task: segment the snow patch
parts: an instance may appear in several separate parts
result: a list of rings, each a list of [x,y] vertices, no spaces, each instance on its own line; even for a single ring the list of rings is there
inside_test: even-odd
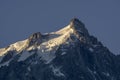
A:
[[[67,52],[62,52],[61,56],[62,55],[65,55],[66,53]]]
[[[27,45],[28,39],[25,40],[16,42],[17,43],[12,44],[5,48],[0,49],[0,56],[2,56],[8,52],[9,51],[13,51],[13,50],[18,52],[18,53],[24,49],[25,49],[25,48]]]
[[[94,72],[90,69],[88,67],[88,70],[94,78],[94,80],[97,80],[94,74],[93,75]]]
[[[26,49],[28,51],[35,50],[37,48],[35,46],[31,46]]]
[[[4,56],[0,56],[0,62],[1,62]]]
[[[65,77],[65,76],[60,70],[61,67],[55,67],[52,65],[49,67],[53,69],[52,70],[55,76],[62,77],[60,76]]]
[[[0,67],[5,66],[9,66],[9,63],[11,60],[8,61],[1,64],[0,63]]]
[[[94,71],[92,72],[95,74],[98,72]]]
[[[89,50],[89,51],[93,52],[94,50],[94,49],[90,47]]]
[[[111,75],[107,72],[102,72],[105,76],[109,77]]]
[[[28,40],[26,39],[27,40],[19,41],[13,44],[13,48],[14,47],[16,51],[20,51],[24,49],[28,44],[27,45]]]
[[[29,71],[31,71],[31,69],[29,65],[27,69]]]
[[[29,57],[35,53],[30,52],[32,53],[27,52],[29,51],[25,51],[23,52],[22,53],[19,59],[17,60],[19,61],[23,61],[27,59]]]
[[[38,54],[41,58],[41,60],[45,61],[45,64],[49,64],[56,56],[55,57],[55,53],[45,52],[42,51],[44,50],[40,50],[37,52]]]
[[[73,29],[70,28],[70,25],[69,25],[65,27],[54,33],[59,34],[63,34],[67,32],[71,32],[72,31],[73,33]]]

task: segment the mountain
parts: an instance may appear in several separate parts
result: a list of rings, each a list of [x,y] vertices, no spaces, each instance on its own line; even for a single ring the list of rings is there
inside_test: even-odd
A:
[[[47,33],[43,34],[39,32],[33,34],[28,38],[22,41],[19,41],[4,48],[0,48],[0,80],[120,80],[120,65],[119,60],[120,62],[120,56],[115,55],[112,53],[99,41],[94,36],[90,35],[84,24],[79,20],[75,18],[70,21],[70,24],[65,27],[55,32]]]

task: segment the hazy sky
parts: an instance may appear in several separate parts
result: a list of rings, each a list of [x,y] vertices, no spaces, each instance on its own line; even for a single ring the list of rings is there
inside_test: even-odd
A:
[[[25,39],[33,33],[36,32],[41,32],[43,33],[48,32],[55,31],[67,25],[72,18],[75,17],[79,18],[86,26],[90,34],[96,36],[98,39],[99,40],[113,52],[116,54],[120,53],[120,8],[120,0],[0,0],[0,47],[4,47],[8,45],[17,41]]]

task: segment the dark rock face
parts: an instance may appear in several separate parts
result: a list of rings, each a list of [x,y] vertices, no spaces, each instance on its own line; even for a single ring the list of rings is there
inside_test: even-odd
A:
[[[73,28],[77,33],[82,34],[84,35],[82,36],[88,36],[89,35],[88,31],[85,27],[85,26],[81,21],[76,18],[72,19],[70,23],[72,29]]]
[[[70,23],[71,28],[74,30],[74,34],[78,37],[80,41],[85,42],[90,42],[88,41],[89,39],[88,38],[89,34],[87,29],[86,29],[84,24],[80,21],[78,20],[80,19],[74,18],[73,18]]]
[[[5,54],[7,55],[2,59],[1,63],[3,63],[10,60],[14,55],[14,53],[17,51],[9,51]]]
[[[42,41],[42,34],[39,32],[32,34],[29,38],[29,44],[28,42],[29,46],[34,44],[39,45]]]
[[[70,44],[66,43],[60,45],[55,53],[55,57],[50,63],[46,64],[42,59],[42,57],[39,57],[37,53],[38,53],[38,49],[28,52],[31,53],[35,53],[26,59],[27,60],[22,61],[18,61],[19,56],[24,52],[22,52],[20,53],[15,56],[14,57],[9,64],[9,66],[4,66],[0,67],[0,80],[120,80],[120,65],[119,60],[120,62],[120,56],[117,56],[111,53],[107,48],[102,45],[102,43],[97,40],[98,39],[94,37],[89,35],[87,30],[81,22],[77,19],[73,19],[71,23],[72,24],[71,27],[76,31],[75,36],[71,35],[69,38],[69,43]],[[42,37],[43,36],[39,33],[35,33],[29,38],[31,45],[41,43]],[[80,26],[82,26],[83,32],[80,32],[81,28],[79,29]],[[83,37],[85,40],[83,41],[79,38]],[[10,53],[10,57],[12,54],[14,53]],[[8,61],[9,57],[6,58]],[[40,39],[40,43],[39,41]]]
[[[89,45],[82,44],[76,41],[75,46],[71,46],[66,44],[61,45],[55,54],[56,54],[56,58],[49,64],[46,64],[35,54],[28,58],[27,60],[19,62],[15,61],[12,62],[9,66],[1,67],[0,70],[0,80],[37,80],[119,80],[120,78],[119,79],[120,72],[117,71],[119,70],[116,62],[115,61],[116,56],[111,53],[106,49],[102,46],[101,47],[98,52],[98,47],[96,47],[94,52],[92,52],[87,48]],[[61,69],[60,70],[60,73],[59,71],[53,72],[52,67]],[[62,55],[60,54],[64,52],[62,51],[63,47],[66,51],[66,54]],[[39,62],[37,63],[34,62]]]

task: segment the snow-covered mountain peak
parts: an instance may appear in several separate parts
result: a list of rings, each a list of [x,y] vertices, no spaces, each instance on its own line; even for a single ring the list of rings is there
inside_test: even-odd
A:
[[[61,46],[59,45],[67,44],[72,45],[70,44],[74,45],[74,41],[75,42],[79,40],[81,42],[85,42],[83,43],[89,42],[88,39],[89,41],[88,37],[89,35],[87,30],[82,22],[75,18],[73,19],[72,19],[68,25],[61,29],[55,32],[48,33],[46,34],[42,34],[39,32],[34,33],[29,37],[26,39],[22,41],[19,41],[5,48],[0,49],[0,56],[5,56],[12,52],[13,53],[18,54],[22,52],[23,52],[25,53],[21,55],[27,55],[27,56],[26,58],[25,56],[23,60],[23,58],[23,57],[19,59],[18,61],[25,60],[28,56],[32,55],[27,52],[31,51],[38,50],[38,55],[42,56],[43,60],[45,60],[47,64],[48,63],[54,58],[55,58],[54,54],[58,49]],[[14,56],[12,53],[12,57]]]
[[[95,37],[90,35],[82,22],[75,18],[73,19],[72,19],[68,25],[61,29],[55,32],[41,34],[40,32],[34,33],[29,37],[23,41],[19,41],[10,45],[5,48],[0,49],[0,80],[120,80],[120,69],[119,71],[120,66],[119,61],[120,61],[119,56],[116,56],[110,52],[107,48],[103,46],[101,42],[98,41]]]
[[[17,43],[12,44],[5,48],[0,49],[0,56],[1,56],[8,52],[9,51],[13,51],[13,50],[17,52],[18,53],[24,50],[30,50],[32,45],[32,47],[35,46],[42,46],[42,49],[44,44],[44,49],[47,49],[44,51],[48,51],[53,50],[51,49],[62,44],[69,41],[66,41],[69,39],[71,35],[73,35],[77,38],[79,38],[79,40],[83,40],[87,36],[89,35],[88,32],[83,23],[76,18],[72,19],[68,25],[61,29],[55,32],[48,33],[46,34],[42,34],[39,32],[33,33],[28,39],[21,41],[15,42]]]
[[[85,27],[85,26],[79,19],[75,18],[73,18],[72,20],[71,18],[70,24],[69,22],[68,26],[66,26],[58,31],[56,32],[59,34],[64,34],[66,32],[71,32],[71,30],[74,34],[74,32],[78,32],[82,34],[89,35],[88,31]]]

